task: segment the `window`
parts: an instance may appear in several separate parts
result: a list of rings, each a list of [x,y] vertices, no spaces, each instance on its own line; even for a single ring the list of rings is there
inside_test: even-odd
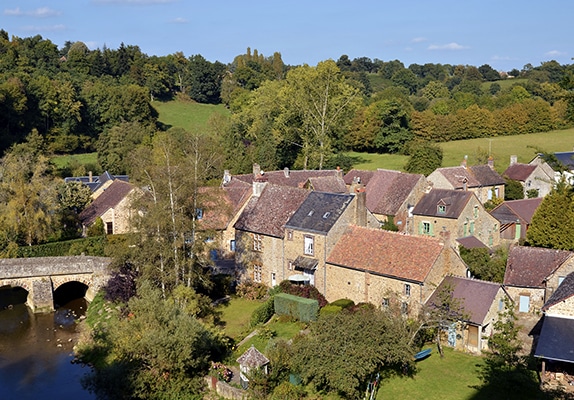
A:
[[[402,302],[401,305],[401,313],[404,315],[408,314],[408,303],[406,302]]]
[[[292,230],[288,230],[287,233],[287,240],[292,241],[293,239],[293,232]]]
[[[432,227],[430,222],[422,222],[422,231],[421,233],[425,235],[432,235]]]
[[[406,296],[410,296],[411,294],[411,285],[409,284],[405,284],[405,288],[404,286],[405,291],[404,291]]]
[[[325,212],[323,216],[323,219],[327,219],[331,214],[330,212]]]
[[[444,205],[438,205],[437,209],[437,213],[440,214],[445,214],[446,212],[446,206]]]
[[[314,238],[311,236],[305,236],[304,239],[304,254],[309,255],[314,255]]]
[[[254,265],[254,274],[253,278],[254,282],[261,283],[262,273],[262,266],[260,265]]]
[[[195,211],[196,215],[196,219],[199,220],[201,220],[203,217],[203,210],[201,208],[197,208]]]
[[[472,221],[471,220],[470,225],[469,231],[470,235],[473,235],[474,233],[475,223],[476,222]]]
[[[288,264],[288,270],[293,270],[294,268],[294,266],[293,261],[289,261]]]
[[[558,285],[561,285],[565,278],[565,276],[559,276],[558,279]]]
[[[474,213],[474,218],[478,218],[478,213],[479,209],[478,206],[474,206],[473,215]]]
[[[388,308],[390,304],[389,298],[383,298],[382,303],[382,307],[384,308]]]
[[[109,234],[113,234],[113,222],[106,222],[106,233]]]
[[[262,251],[262,236],[258,234],[253,234],[253,250],[256,251]]]
[[[236,252],[236,241],[234,240],[230,240],[230,251],[234,252],[235,250]]]

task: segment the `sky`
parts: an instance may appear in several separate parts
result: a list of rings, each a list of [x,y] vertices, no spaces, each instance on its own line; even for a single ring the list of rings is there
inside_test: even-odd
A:
[[[212,62],[231,63],[236,56],[255,49],[266,57],[279,52],[285,65],[314,65],[328,59],[338,60],[344,54],[351,59],[363,57],[385,61],[399,60],[406,66],[425,63],[480,66],[486,64],[499,71],[521,70],[527,63],[535,67],[546,61],[554,60],[563,65],[571,65],[574,54],[571,26],[574,11],[574,0],[547,0],[540,2],[509,0],[454,1],[450,0],[282,0],[28,0],[1,0],[0,5],[0,27],[10,35],[22,38],[40,35],[62,48],[66,41],[83,41],[90,49],[103,48],[117,49],[121,43],[138,46],[144,54],[161,56],[181,52],[186,56],[199,55]]]

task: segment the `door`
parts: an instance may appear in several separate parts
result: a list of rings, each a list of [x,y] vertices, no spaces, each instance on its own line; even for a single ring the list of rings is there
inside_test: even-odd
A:
[[[276,284],[276,274],[277,273],[273,272],[271,274],[271,283],[272,287],[276,286],[277,282]]]
[[[528,295],[520,295],[519,304],[519,312],[529,312],[529,301],[530,299]]]

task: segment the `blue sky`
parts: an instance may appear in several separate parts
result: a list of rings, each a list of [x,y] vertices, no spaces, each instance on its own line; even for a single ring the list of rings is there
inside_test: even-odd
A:
[[[507,0],[456,1],[446,0],[404,0],[400,1],[374,0],[286,0],[280,1],[260,0],[2,0],[0,7],[0,27],[12,36],[25,37],[39,35],[62,47],[66,41],[82,41],[91,49],[106,47],[116,49],[120,44],[137,45],[145,54],[162,56],[180,51],[186,56],[199,54],[208,60],[230,63],[236,55],[245,53],[247,48],[256,49],[266,57],[280,51],[284,63],[292,65],[306,64],[313,65],[327,59],[336,60],[345,53],[349,58],[366,57],[385,61],[400,60],[406,65],[432,63],[474,65],[488,64],[496,70],[522,69],[527,63],[537,67],[544,61],[555,60],[564,65],[571,64],[574,53],[571,27],[574,5],[571,0],[546,0],[542,2]]]

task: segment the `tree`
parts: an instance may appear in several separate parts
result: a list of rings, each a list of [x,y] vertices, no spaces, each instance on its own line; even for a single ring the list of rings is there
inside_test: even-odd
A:
[[[88,187],[80,182],[74,182],[62,183],[57,186],[58,200],[59,205],[62,215],[62,219],[61,221],[64,237],[76,237],[81,233],[80,228],[80,222],[78,216],[81,211],[91,202],[92,198],[91,199],[92,192]]]
[[[318,390],[335,393],[349,399],[358,399],[366,388],[368,378],[378,371],[389,370],[403,371],[404,366],[412,363],[413,350],[409,343],[410,332],[401,317],[370,307],[364,306],[353,310],[320,316],[318,321],[310,327],[310,334],[296,338],[293,343],[291,366],[298,372],[304,383],[312,385]]]
[[[567,250],[574,250],[574,188],[563,181],[545,197],[538,208],[533,215],[530,226],[527,232],[527,240],[530,245],[548,248]]]
[[[520,181],[513,180],[505,176],[505,200],[518,200],[524,198],[524,189]]]
[[[460,248],[460,255],[463,260],[468,266],[470,271],[475,278],[488,281],[502,283],[504,278],[505,271],[508,254],[508,249],[505,247],[500,247],[495,250],[494,254],[490,255],[490,250],[485,248],[476,248],[468,249],[462,246]]]
[[[405,171],[411,173],[423,174],[423,175],[427,176],[442,165],[443,153],[442,148],[436,144],[430,143],[421,143],[412,148],[410,157],[405,167]]]

